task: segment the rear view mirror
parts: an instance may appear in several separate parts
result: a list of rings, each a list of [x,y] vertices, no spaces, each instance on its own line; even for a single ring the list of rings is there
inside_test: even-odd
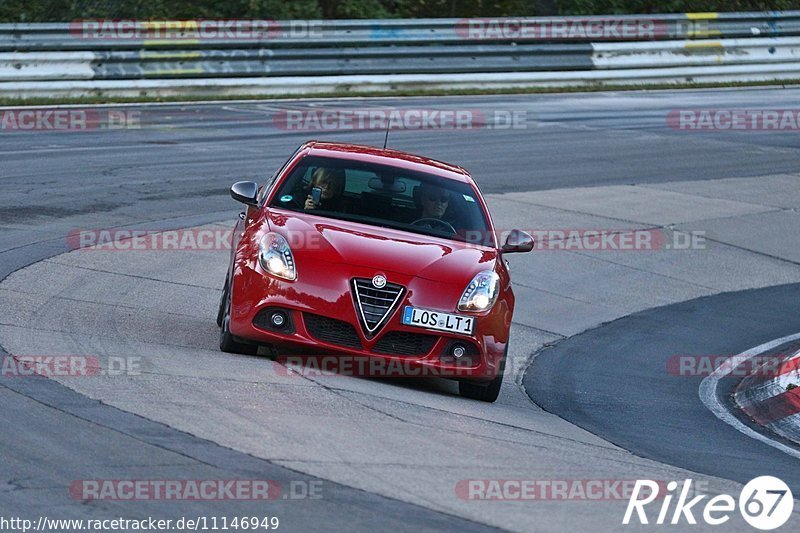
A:
[[[535,243],[533,238],[529,233],[518,230],[512,230],[508,235],[501,249],[501,253],[523,253],[532,251]]]
[[[230,190],[231,197],[237,201],[252,206],[257,206],[258,185],[256,183],[249,181],[240,181],[233,184]]]
[[[374,177],[369,180],[368,185],[371,189],[381,191],[396,193],[402,193],[406,191],[406,186],[404,182],[390,178],[384,178]]]

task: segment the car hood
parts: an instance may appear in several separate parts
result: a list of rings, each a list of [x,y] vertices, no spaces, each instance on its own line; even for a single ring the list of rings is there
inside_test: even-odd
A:
[[[468,284],[479,271],[494,270],[498,255],[495,249],[479,247],[420,234],[415,234],[387,228],[379,228],[363,224],[308,215],[273,211],[269,213],[268,222],[269,230],[282,234],[289,242],[299,269],[304,261],[323,261],[333,263],[358,265],[384,272],[394,272],[446,283]]]

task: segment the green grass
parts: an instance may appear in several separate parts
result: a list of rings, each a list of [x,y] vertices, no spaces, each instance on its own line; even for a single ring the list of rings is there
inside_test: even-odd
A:
[[[544,87],[494,89],[418,90],[370,91],[359,92],[345,91],[299,95],[290,94],[274,95],[224,95],[163,97],[145,96],[128,98],[108,96],[98,96],[74,98],[0,98],[0,105],[11,106],[73,104],[80,105],[127,103],[198,102],[220,100],[267,100],[307,98],[378,97],[452,96],[461,95],[507,95],[577,93],[613,91],[670,90],[719,88],[730,88],[776,86],[782,87],[800,85],[800,79],[794,80],[759,82],[703,83],[627,85],[618,85],[600,84],[587,86],[554,88]]]

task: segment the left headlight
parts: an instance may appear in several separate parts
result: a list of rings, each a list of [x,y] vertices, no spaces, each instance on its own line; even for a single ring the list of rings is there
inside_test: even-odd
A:
[[[490,309],[494,304],[499,296],[500,282],[499,276],[494,271],[484,271],[477,274],[466,288],[459,302],[458,307],[459,311],[484,311]]]
[[[284,237],[276,233],[270,232],[263,236],[259,243],[259,261],[263,269],[270,274],[280,278],[292,281],[296,279],[297,276],[294,259],[288,243]]]

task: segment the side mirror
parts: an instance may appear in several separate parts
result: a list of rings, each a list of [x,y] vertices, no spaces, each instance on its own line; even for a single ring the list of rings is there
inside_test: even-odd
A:
[[[249,181],[240,181],[233,184],[230,190],[231,197],[237,201],[252,206],[257,206],[258,186],[256,183]]]
[[[500,252],[503,253],[523,253],[532,251],[535,243],[533,238],[529,233],[518,230],[512,230],[508,235],[505,242],[502,246]]]

